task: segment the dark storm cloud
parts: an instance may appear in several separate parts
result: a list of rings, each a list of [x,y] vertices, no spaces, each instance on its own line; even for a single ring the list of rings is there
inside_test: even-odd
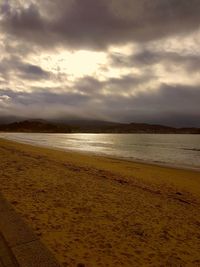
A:
[[[50,92],[47,90],[42,90],[39,89],[32,92],[17,92],[10,89],[4,90],[0,90],[0,114],[3,114],[5,116],[15,116],[23,118],[39,118],[48,119],[66,117],[76,117],[74,116],[82,117],[86,116],[89,98],[78,93],[69,92],[63,93],[56,92],[56,87],[54,92]],[[90,115],[93,111],[89,109]],[[82,108],[85,107],[84,112],[83,112]]]
[[[193,48],[183,49],[185,44],[180,43],[185,37],[189,37],[189,45],[194,44],[198,49],[198,42],[193,33],[200,28],[200,0],[117,0],[113,1],[103,0],[33,0],[31,5],[23,4],[20,0],[11,1],[7,0],[0,4],[0,50],[1,54],[0,71],[0,112],[10,115],[17,114],[22,116],[26,114],[31,117],[74,116],[123,121],[134,121],[181,125],[194,125],[199,126],[200,111],[199,106],[200,92],[199,79],[196,75],[200,69],[200,56],[194,54]],[[70,74],[70,67],[65,56],[64,49],[90,49],[105,50],[114,44],[117,48],[110,47],[107,62],[103,62],[104,69],[97,64],[94,77],[88,75],[81,78],[76,78],[78,74],[74,71]],[[163,84],[162,81],[173,81],[175,75],[170,76],[173,70],[171,66],[178,66],[180,73],[187,76],[187,82],[194,85],[189,86],[177,84]],[[178,49],[170,49],[175,52],[165,51],[161,41],[156,47],[156,41],[164,37],[177,37]],[[133,44],[136,49],[133,54],[128,56],[124,55],[128,50],[124,51],[117,45]],[[154,66],[159,63],[161,72],[164,68],[168,70],[165,77],[155,77],[159,70],[159,65],[156,72]],[[47,66],[48,61],[53,72],[46,71],[42,66]],[[48,80],[48,88],[45,88],[45,80]],[[33,87],[34,81],[37,81],[37,87]],[[46,65],[41,65],[41,58]],[[63,56],[61,63],[59,53]],[[68,74],[72,79],[66,80]],[[179,52],[185,50],[192,53]],[[112,67],[120,67],[114,71]],[[122,51],[116,54],[112,51]],[[80,66],[80,72],[84,66]],[[154,84],[157,89],[153,90]],[[190,77],[195,71],[195,75]],[[125,72],[130,74],[123,75]]]
[[[6,0],[5,2],[1,4],[0,9],[1,14],[9,15],[11,11],[11,8],[8,2]]]
[[[13,78],[13,75],[15,75],[21,78],[29,80],[37,80],[46,79],[50,78],[50,73],[44,70],[39,66],[36,65],[23,62],[19,57],[11,56],[12,57],[5,58],[0,61],[0,72],[2,76],[6,79]]]
[[[32,54],[33,55],[37,55],[40,53],[39,49],[35,46],[31,45],[27,42],[18,42],[18,41],[14,39],[14,37],[6,35],[6,38],[4,39],[3,46],[4,46],[3,48],[5,52],[5,53],[9,54],[13,56],[16,56],[24,58],[28,55]]]
[[[0,96],[7,96],[13,104],[21,104],[25,106],[27,106],[35,104],[54,105],[58,104],[63,105],[78,105],[88,100],[88,96],[83,95],[79,93],[67,92],[59,93],[59,89],[58,91],[56,87],[51,93],[47,90],[38,88],[38,89],[32,92],[21,92],[15,91],[11,89],[4,89],[0,90]]]
[[[97,79],[90,76],[87,76],[77,80],[75,84],[74,85],[74,89],[78,90],[80,92],[90,95],[96,96],[101,95],[104,90],[105,90],[112,94],[118,94],[127,93],[131,90],[135,88],[139,85],[146,83],[156,77],[150,76],[148,74],[137,76],[138,75],[128,74],[130,75],[125,75],[118,78],[109,78],[105,81],[101,81]]]
[[[45,71],[40,67],[35,65],[29,64],[21,64],[21,66],[18,66],[18,69],[21,73],[20,77],[21,76],[23,78],[32,80],[43,79],[48,79],[50,74],[49,72]]]
[[[42,89],[38,88],[31,92],[18,92],[8,88],[0,91],[0,113],[6,116],[10,116],[17,115],[18,117],[31,118],[44,118],[48,119],[55,118],[59,118],[63,116],[77,116],[82,117],[86,116],[88,106],[90,99],[88,96],[83,95],[79,93],[70,92],[66,92],[60,93],[60,88],[52,88],[53,92],[50,92],[44,88]],[[85,107],[84,112],[83,112],[82,108]],[[89,109],[90,114],[93,112]]]
[[[182,109],[187,110],[193,111],[200,114],[199,104],[200,94],[199,86],[190,86],[182,85],[178,84],[178,85],[175,84],[173,85],[164,84],[160,86],[159,90],[151,91],[147,92],[139,93],[135,99],[135,102],[136,100],[138,106],[142,106],[144,107],[148,106],[149,110],[150,110],[154,109],[155,111],[160,110],[177,110],[182,111]]]
[[[86,77],[81,78],[77,80],[74,86],[74,88],[80,92],[87,94],[95,94],[99,92],[102,89],[103,85],[99,80],[94,78],[90,76],[86,76]]]
[[[106,112],[109,114],[112,114],[113,118],[118,118],[119,121],[125,121],[129,122],[133,121],[138,122],[144,122],[166,124],[177,126],[196,126],[200,127],[200,110],[199,105],[200,93],[199,86],[171,85],[163,84],[158,89],[154,91],[150,90],[141,92],[131,97],[125,97],[113,94],[110,98],[102,96],[102,101],[103,105],[107,108]]]
[[[62,115],[69,116],[69,111],[71,116],[86,117],[93,114],[93,118],[123,121],[131,121],[155,123],[167,124],[177,126],[200,126],[198,118],[200,117],[199,101],[200,97],[200,91],[198,86],[171,85],[163,84],[158,90],[152,91],[140,92],[134,96],[126,97],[115,94],[109,96],[99,93],[95,95],[84,95],[80,92],[60,92],[56,87],[53,92],[39,89],[32,92],[16,92],[10,89],[0,90],[0,95],[5,99],[9,98],[9,107],[8,112],[11,110],[18,110],[18,115],[24,116],[26,114],[27,110],[38,117],[44,116],[41,112],[44,107],[50,112],[45,117],[58,117]]]
[[[111,65],[115,67],[129,67],[127,68],[136,67],[136,68],[147,67],[156,64],[163,64],[170,65],[170,64],[182,66],[188,70],[189,71],[199,71],[200,69],[200,57],[199,55],[191,54],[186,54],[175,52],[170,52],[162,51],[158,52],[145,49],[135,54],[127,56],[119,53],[112,53],[109,58],[110,62]]]
[[[117,90],[120,94],[122,92],[126,92],[130,89],[132,89],[138,85],[140,85],[148,81],[154,77],[149,78],[151,77],[145,75],[143,76],[139,76],[139,77],[135,75],[135,77],[132,73],[131,75],[125,75],[121,77],[117,78],[111,78],[107,80],[104,84],[106,88],[112,88],[116,90],[115,92],[115,94]]]
[[[45,46],[52,46],[58,44],[64,45],[65,44],[74,48],[79,47],[88,47],[98,49],[104,48],[111,44],[124,43],[132,41],[147,41],[160,38],[174,34],[180,34],[195,30],[199,27],[200,21],[200,4],[199,0],[156,0],[152,1],[146,0],[118,0],[114,1],[100,0],[74,0],[70,1],[58,0],[53,3],[50,1],[44,1],[45,5],[39,0],[27,7],[21,5],[18,9],[10,7],[9,4],[2,6],[3,21],[1,22],[3,31],[15,35],[19,40],[20,38]]]

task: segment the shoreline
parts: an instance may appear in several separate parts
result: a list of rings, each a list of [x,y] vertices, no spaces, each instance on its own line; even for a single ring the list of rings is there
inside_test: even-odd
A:
[[[47,148],[0,139],[0,190],[16,210],[20,213],[23,218],[34,230],[63,266],[77,267],[78,263],[88,267],[104,266],[114,267],[129,266],[198,266],[200,262],[199,252],[200,248],[200,176],[198,172],[188,170],[176,169],[100,156],[86,155],[79,153]]]
[[[145,164],[150,165],[175,169],[182,170],[186,170],[191,171],[200,172],[200,166],[192,166],[190,165],[184,166],[181,164],[176,164],[168,163],[157,161],[151,161],[139,159],[128,157],[123,157],[111,155],[109,155],[105,153],[98,153],[90,151],[85,151],[73,149],[61,148],[52,146],[37,144],[35,144],[23,141],[15,140],[3,137],[0,137],[0,139],[7,140],[13,142],[15,142],[21,144],[29,145],[34,147],[45,148],[59,151],[63,151],[67,153],[69,152],[76,153],[88,156],[90,156],[94,155],[94,156],[106,158],[111,159],[117,159],[123,161],[137,163],[147,165]]]

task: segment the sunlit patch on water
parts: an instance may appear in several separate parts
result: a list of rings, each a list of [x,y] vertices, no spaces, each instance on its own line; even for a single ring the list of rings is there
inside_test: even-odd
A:
[[[104,155],[134,160],[139,160],[147,162],[161,163],[183,167],[195,168],[200,169],[200,135],[196,135],[160,134],[56,134],[34,133],[1,133],[0,136],[9,139],[24,143],[27,143],[35,145],[51,147],[67,150],[72,150],[90,153],[94,153],[100,155]]]

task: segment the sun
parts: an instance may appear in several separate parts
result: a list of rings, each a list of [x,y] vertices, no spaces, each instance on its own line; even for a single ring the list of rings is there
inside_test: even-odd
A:
[[[48,71],[50,71],[56,73],[60,72],[72,77],[75,79],[81,77],[88,75],[95,75],[104,64],[106,64],[106,53],[102,52],[98,52],[82,50],[78,50],[80,51],[71,52],[67,51],[59,51],[59,53],[46,54],[46,53],[42,55],[39,59],[35,58],[39,63],[41,67]]]

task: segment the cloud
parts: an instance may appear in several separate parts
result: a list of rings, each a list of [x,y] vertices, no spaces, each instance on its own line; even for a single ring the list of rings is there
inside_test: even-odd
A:
[[[0,4],[0,114],[36,117],[79,117],[121,121],[134,121],[181,125],[199,125],[199,118],[200,80],[199,76],[200,62],[199,43],[200,29],[200,0],[117,0],[113,1],[101,0],[33,0],[29,1],[21,0],[5,1]]]
[[[74,85],[73,88],[78,91],[83,93],[86,94],[94,96],[105,93],[109,93],[111,95],[115,94],[116,95],[129,92],[132,90],[136,89],[138,85],[142,86],[141,85],[148,82],[149,80],[153,78],[148,75],[143,75],[137,76],[139,75],[128,74],[130,75],[124,75],[120,77],[116,78],[117,77],[112,77],[102,81],[99,80],[90,76],[86,76],[77,80]]]
[[[83,94],[80,92],[73,92],[69,90],[68,92],[60,92],[56,88],[52,91],[38,89],[32,92],[18,92],[8,89],[0,91],[0,98],[8,101],[6,108],[0,101],[0,110],[3,106],[5,112],[7,108],[7,115],[13,115],[12,112],[15,111],[18,115],[23,116],[46,118],[58,118],[63,117],[67,118],[72,117],[87,118],[108,119],[116,121],[125,121],[130,122],[132,121],[167,124],[177,126],[200,126],[198,119],[200,115],[199,103],[200,95],[199,87],[195,86],[173,85],[162,84],[159,90],[141,92],[133,96],[127,97],[115,93],[108,97],[100,92],[95,95]]]
[[[0,10],[1,14],[6,15],[8,15],[9,16],[11,12],[11,8],[8,2],[9,1],[6,1],[2,3],[0,7]]]
[[[77,80],[74,86],[74,89],[82,93],[87,94],[95,94],[99,91],[102,90],[103,86],[102,82],[101,82],[97,79],[94,78],[90,76],[86,76]]]
[[[176,52],[160,51],[153,51],[149,49],[142,49],[142,50],[138,52],[131,55],[125,55],[118,53],[111,53],[109,58],[111,66],[120,68],[123,67],[127,67],[129,68],[134,67],[138,68],[147,67],[157,64],[164,64],[169,66],[171,64],[179,66],[181,66],[189,71],[199,71],[200,67],[200,55],[196,54],[185,54]]]
[[[40,79],[48,79],[50,74],[49,72],[45,71],[40,67],[32,64],[22,64],[18,66],[18,69],[21,73],[21,77],[25,79],[35,80]]]
[[[49,0],[42,4],[41,0],[29,5],[20,5],[13,7],[7,3],[2,6],[1,11],[3,18],[1,22],[3,30],[19,39],[25,40],[45,47],[59,45],[66,45],[72,48],[83,48],[104,49],[110,45],[115,44],[121,44],[134,41],[144,42],[176,34],[185,34],[191,31],[198,29],[200,21],[199,12],[200,14],[200,2],[197,0],[156,0],[152,1],[146,0],[118,0],[114,1],[98,0],[74,0],[70,1],[62,0],[57,0],[54,4]]]
[[[35,104],[54,105],[60,104],[61,105],[68,105],[72,106],[79,105],[83,102],[87,100],[88,100],[88,96],[83,95],[79,93],[69,92],[65,92],[59,93],[58,88],[52,88],[52,91],[47,90],[38,88],[39,89],[31,92],[23,92],[15,91],[11,89],[8,89],[0,90],[0,96],[7,97],[8,97],[13,104],[18,104],[22,105],[27,106]],[[43,106],[40,107],[43,108]]]
[[[0,72],[4,79],[13,79],[13,77],[14,75],[20,78],[20,79],[35,80],[49,79],[50,78],[50,74],[49,72],[44,70],[39,66],[21,61],[21,60],[19,57],[11,56],[12,57],[4,58],[0,61]]]

